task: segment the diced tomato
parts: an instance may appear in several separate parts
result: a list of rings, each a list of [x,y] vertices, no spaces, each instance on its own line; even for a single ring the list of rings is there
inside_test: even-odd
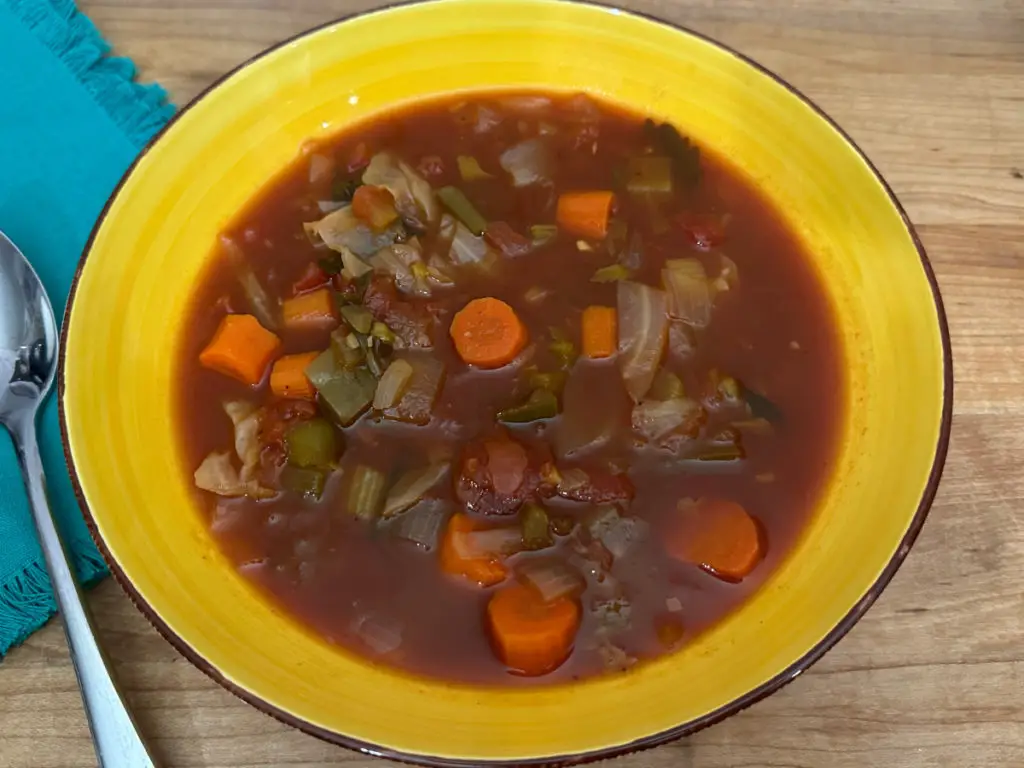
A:
[[[428,179],[435,179],[444,175],[445,171],[445,167],[443,161],[439,156],[432,155],[422,157],[417,166],[418,172]]]
[[[365,142],[360,142],[354,150],[348,161],[347,169],[349,173],[353,173],[366,167],[369,163],[371,158],[371,154],[367,145]]]
[[[295,295],[319,288],[331,282],[331,278],[323,270],[318,264],[311,262],[306,269],[292,287],[292,293]]]
[[[514,230],[510,225],[503,221],[495,221],[489,223],[485,232],[485,239],[492,245],[497,248],[506,256],[513,257],[524,255],[532,250],[532,242],[528,239]]]
[[[725,240],[725,227],[721,217],[716,215],[685,212],[674,217],[675,221],[689,237],[696,247],[705,250],[720,246]]]

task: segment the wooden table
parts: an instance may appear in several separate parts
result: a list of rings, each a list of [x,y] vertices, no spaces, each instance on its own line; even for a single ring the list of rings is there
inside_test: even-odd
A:
[[[774,697],[691,739],[617,761],[622,768],[872,768],[1024,766],[1024,148],[1024,7],[1015,0],[633,0],[631,6],[694,27],[753,56],[803,90],[850,132],[890,181],[916,225],[938,273],[953,334],[956,392],[953,441],[941,488],[924,532],[903,568],[875,607],[822,662]],[[143,726],[170,767],[382,766],[386,763],[350,753],[282,726],[232,697],[191,666],[157,635],[113,583],[94,589],[91,602]],[[159,79],[182,105],[212,80],[267,45],[339,15],[373,5],[361,0],[88,0],[81,4],[119,51],[136,59],[144,78]],[[0,767],[73,768],[95,764],[62,634],[55,621],[9,654],[0,667]]]

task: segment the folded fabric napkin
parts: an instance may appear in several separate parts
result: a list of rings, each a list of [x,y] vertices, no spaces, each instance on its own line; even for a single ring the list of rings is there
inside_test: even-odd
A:
[[[70,0],[0,0],[0,228],[20,247],[42,278],[58,317],[62,317],[73,274],[91,228],[119,178],[143,146],[173,113],[162,88],[134,83],[135,68],[128,59],[108,57],[109,46]],[[55,608],[12,445],[0,428],[0,568],[0,656],[39,627],[53,614]],[[63,456],[55,395],[51,395],[40,416],[40,439],[50,495],[80,578],[88,584],[106,574],[104,563],[92,543],[76,503]]]

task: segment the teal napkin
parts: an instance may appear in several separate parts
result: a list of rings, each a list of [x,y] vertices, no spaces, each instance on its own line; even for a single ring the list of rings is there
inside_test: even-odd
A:
[[[72,0],[0,0],[0,228],[20,247],[40,275],[60,320],[76,265],[92,226],[116,183],[143,146],[174,112],[161,88],[134,83],[135,68],[129,60],[107,56],[109,47],[88,19],[78,12]],[[55,607],[10,440],[0,428],[0,655],[27,637],[54,613]],[[80,578],[88,584],[105,575],[105,567],[89,536],[77,506],[62,453],[55,394],[50,397],[40,416],[40,439],[51,499]]]

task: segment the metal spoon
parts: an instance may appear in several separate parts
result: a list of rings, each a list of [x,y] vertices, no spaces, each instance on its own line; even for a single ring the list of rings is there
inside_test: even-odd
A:
[[[107,659],[97,642],[91,619],[61,540],[46,495],[45,480],[36,437],[36,414],[52,386],[57,360],[57,331],[53,310],[39,278],[18,248],[0,231],[0,422],[13,438],[43,552],[63,621],[71,658],[77,676],[100,768],[152,768],[155,764],[113,678]]]

